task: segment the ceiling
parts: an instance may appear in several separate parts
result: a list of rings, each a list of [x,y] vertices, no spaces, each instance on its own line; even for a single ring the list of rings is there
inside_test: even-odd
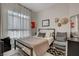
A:
[[[39,12],[48,8],[54,5],[56,3],[21,3],[22,5],[30,9],[35,12]]]

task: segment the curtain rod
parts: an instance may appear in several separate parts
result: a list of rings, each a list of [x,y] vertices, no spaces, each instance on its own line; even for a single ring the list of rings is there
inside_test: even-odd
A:
[[[24,7],[26,9],[27,9],[32,12],[33,11],[28,8],[19,3],[18,4],[18,5]]]

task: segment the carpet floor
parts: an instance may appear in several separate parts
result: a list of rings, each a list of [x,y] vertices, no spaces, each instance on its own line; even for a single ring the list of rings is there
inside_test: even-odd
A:
[[[50,48],[46,51],[49,53],[55,56],[65,56],[65,54],[62,50],[55,48]]]

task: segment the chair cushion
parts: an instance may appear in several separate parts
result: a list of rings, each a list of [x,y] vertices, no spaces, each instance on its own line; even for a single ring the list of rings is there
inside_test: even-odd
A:
[[[54,41],[54,44],[61,46],[66,46],[66,41],[64,42]]]
[[[65,50],[66,50],[66,47],[65,46],[61,46],[56,44],[54,45],[57,49],[58,48]]]

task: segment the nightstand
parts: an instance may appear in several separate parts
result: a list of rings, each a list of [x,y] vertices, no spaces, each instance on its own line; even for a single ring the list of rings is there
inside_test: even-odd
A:
[[[4,46],[4,42],[0,41],[0,56],[3,56],[3,52],[4,48],[3,49]]]

